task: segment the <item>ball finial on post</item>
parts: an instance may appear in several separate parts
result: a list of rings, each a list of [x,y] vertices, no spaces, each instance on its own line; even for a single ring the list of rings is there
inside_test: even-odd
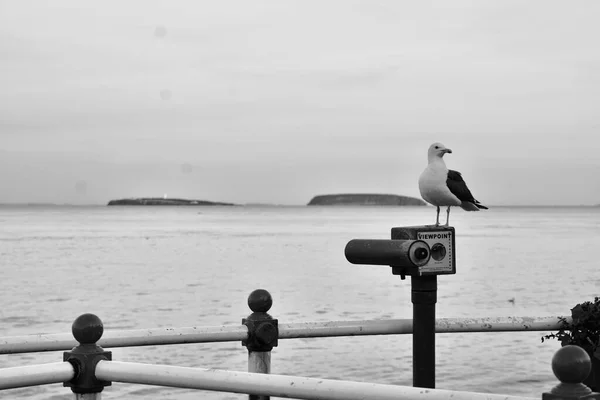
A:
[[[76,318],[72,325],[72,333],[75,339],[81,344],[95,344],[99,341],[103,334],[103,324],[99,317],[90,313],[85,313]]]
[[[548,393],[543,393],[542,400],[586,399],[596,399],[600,396],[597,392],[592,395],[592,390],[583,383],[590,373],[592,366],[590,357],[586,351],[579,346],[571,345],[567,345],[558,350],[554,355],[552,359],[552,370],[560,383],[556,386]]]
[[[256,289],[249,295],[248,300],[248,305],[251,310],[256,313],[257,312],[265,313],[271,309],[273,302],[271,294],[267,290],[261,289]]]
[[[110,386],[112,382],[99,380],[95,377],[95,368],[99,361],[112,361],[112,353],[105,350],[97,344],[103,334],[103,324],[99,317],[93,314],[87,313],[81,315],[75,319],[72,325],[72,334],[79,344],[70,351],[63,353],[63,361],[71,363],[75,371],[75,377],[71,380],[62,384],[70,389],[77,394],[87,394],[100,393],[105,386]],[[92,399],[100,397],[89,397]]]
[[[578,346],[572,345],[567,345],[558,350],[552,358],[552,370],[561,383],[582,383],[587,377],[591,370],[591,361],[589,356],[585,350]]]
[[[248,338],[242,341],[242,345],[246,346],[250,352],[269,352],[278,345],[278,320],[273,318],[266,312],[270,310],[273,303],[272,295],[267,290],[261,289],[252,291],[248,298],[248,305],[253,312],[246,318],[242,319],[242,323],[248,327]]]

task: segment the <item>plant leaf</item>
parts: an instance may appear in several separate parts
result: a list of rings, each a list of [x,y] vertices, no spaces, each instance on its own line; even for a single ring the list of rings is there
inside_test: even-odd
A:
[[[577,320],[580,319],[583,315],[584,310],[581,304],[577,304],[574,308],[571,309],[571,313],[573,320],[574,324],[576,319]]]

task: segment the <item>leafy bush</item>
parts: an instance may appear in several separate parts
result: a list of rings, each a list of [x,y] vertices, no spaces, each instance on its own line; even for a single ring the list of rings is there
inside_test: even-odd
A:
[[[562,346],[571,344],[580,346],[596,358],[600,359],[600,297],[595,297],[593,302],[587,301],[576,305],[571,311],[572,321],[570,322],[564,317],[559,318],[561,322],[558,332],[546,335],[541,338],[542,342],[546,339],[556,339],[560,341]]]

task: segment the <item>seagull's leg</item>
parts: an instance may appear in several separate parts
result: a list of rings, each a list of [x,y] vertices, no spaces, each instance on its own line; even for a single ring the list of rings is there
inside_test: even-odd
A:
[[[440,208],[441,207],[437,206],[436,224],[434,225],[438,226],[440,225],[439,220]]]
[[[450,210],[450,206],[448,206],[447,209],[447,220],[445,226],[449,226],[449,218]]]

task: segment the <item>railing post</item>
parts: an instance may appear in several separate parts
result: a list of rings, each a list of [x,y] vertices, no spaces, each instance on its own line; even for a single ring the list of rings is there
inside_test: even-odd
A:
[[[556,377],[559,379],[560,383],[548,392],[542,393],[542,400],[600,400],[600,393],[595,393],[588,387],[582,383],[590,373],[592,366],[590,358],[586,351],[580,347],[573,345],[567,345],[558,350],[552,358],[552,369]]]
[[[95,372],[96,364],[101,360],[112,360],[112,353],[95,344],[103,335],[103,325],[101,320],[95,314],[83,314],[73,321],[72,332],[75,339],[79,342],[78,346],[74,347],[71,351],[63,353],[63,361],[67,361],[72,364],[75,370],[75,377],[70,381],[62,383],[66,387],[70,387],[75,395],[75,399],[80,400],[97,400],[101,399],[101,392],[105,386],[110,386],[111,382],[98,380],[95,376]]]
[[[246,318],[242,319],[242,323],[248,327],[248,339],[242,341],[242,345],[246,346],[248,350],[248,372],[261,373],[269,374],[271,369],[271,350],[278,345],[278,320],[271,317],[267,312],[272,307],[272,297],[268,291],[261,289],[257,289],[250,294],[248,298],[248,306],[254,312]],[[268,400],[269,396],[248,395],[250,400]]]

